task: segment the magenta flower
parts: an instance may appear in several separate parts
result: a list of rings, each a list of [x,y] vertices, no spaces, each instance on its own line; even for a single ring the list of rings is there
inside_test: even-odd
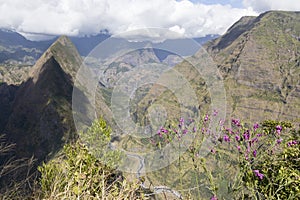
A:
[[[237,126],[239,127],[240,125],[240,121],[237,119],[232,119],[232,123]]]
[[[253,171],[256,177],[257,176],[261,181],[263,179],[264,175],[263,174],[258,171],[260,170],[253,170]]]
[[[229,142],[230,140],[229,136],[228,135],[224,135],[223,138],[225,142]]]
[[[253,152],[253,156],[256,157],[257,155],[257,150],[254,150]]]
[[[253,127],[254,131],[255,131],[259,128],[259,124],[257,123],[255,123]]]
[[[214,196],[210,199],[213,200],[218,200],[216,196]]]
[[[184,131],[183,129],[183,134],[187,134],[188,132],[188,130],[186,128]]]
[[[293,141],[288,142],[287,146],[288,144],[288,147],[298,144],[299,143],[295,140]]]
[[[183,127],[184,125],[184,118],[181,117],[179,121],[179,127]]]
[[[194,134],[197,130],[196,127],[194,127],[193,130]]]
[[[280,134],[281,130],[282,132],[282,127],[279,125],[277,125],[276,128],[277,133]]]
[[[256,137],[252,139],[251,142],[252,144],[256,142],[258,142],[258,137],[257,139]]]
[[[235,137],[236,141],[240,141],[240,139],[241,139],[239,135],[236,135]]]
[[[241,147],[239,146],[237,146],[238,151],[241,151]]]
[[[249,140],[250,138],[250,133],[248,129],[243,135],[245,140]]]
[[[218,111],[214,109],[213,112],[213,116],[217,116],[218,112]]]
[[[284,140],[281,138],[279,140],[278,138],[276,142],[278,143],[276,144],[279,144]]]
[[[205,122],[209,121],[208,120],[208,116],[207,113],[204,119]]]

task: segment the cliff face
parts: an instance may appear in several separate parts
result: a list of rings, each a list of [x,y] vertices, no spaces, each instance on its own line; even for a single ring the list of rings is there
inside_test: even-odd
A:
[[[206,48],[216,63],[224,79],[225,87],[226,85],[228,117],[237,117],[251,121],[258,121],[270,118],[285,120],[285,119],[299,121],[300,105],[300,12],[286,12],[272,11],[263,14],[256,18],[250,17],[245,17],[231,27],[225,35],[208,44]]]
[[[12,90],[11,95],[2,94],[11,98],[9,102],[1,102],[1,105],[9,104],[7,115],[3,116],[5,124],[2,125],[3,131],[12,142],[16,143],[16,148],[17,155],[21,157],[34,155],[37,158],[41,160],[45,159],[49,153],[54,153],[65,142],[73,138],[75,131],[71,110],[73,85],[76,72],[79,68],[81,63],[81,58],[73,45],[68,38],[62,36],[47,50],[32,68],[29,77],[16,89],[9,89],[16,87],[11,86],[6,89],[6,93]]]

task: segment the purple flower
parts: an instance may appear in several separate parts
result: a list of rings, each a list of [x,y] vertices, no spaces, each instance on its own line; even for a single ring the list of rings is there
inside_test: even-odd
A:
[[[261,132],[260,134],[255,135],[258,137],[262,137],[262,136]]]
[[[258,142],[258,137],[257,139],[256,137],[252,139],[251,142],[252,144],[256,142]]]
[[[214,196],[210,199],[213,200],[218,200],[216,196]]]
[[[188,130],[186,128],[184,131],[183,129],[183,134],[187,134],[188,132]]]
[[[218,111],[214,109],[213,112],[213,116],[217,116],[218,112]]]
[[[216,150],[215,149],[211,149],[211,153],[214,153],[212,154],[216,153]]]
[[[184,125],[184,118],[181,117],[179,121],[179,127],[183,127]]]
[[[257,123],[255,123],[253,127],[254,131],[255,131],[259,128],[259,124]]]
[[[240,141],[240,136],[238,135],[235,136],[236,141]]]
[[[238,151],[241,151],[241,147],[239,146],[237,146]]]
[[[257,155],[257,150],[254,150],[253,152],[253,156],[256,157]]]
[[[276,128],[277,133],[280,134],[281,130],[282,132],[282,127],[279,125],[277,125]]]
[[[196,127],[193,127],[193,132],[195,133],[197,131]]]
[[[243,136],[245,140],[249,140],[250,138],[250,133],[248,129],[243,135]]]
[[[276,142],[278,143],[276,144],[279,144],[284,140],[281,138],[279,140],[278,138]]]
[[[258,171],[260,170],[253,170],[253,171],[256,177],[257,176],[261,181],[263,179],[264,175],[263,174]]]
[[[225,142],[229,142],[230,140],[229,136],[228,135],[224,135],[223,138]]]
[[[204,122],[207,122],[208,120],[208,116],[207,113],[204,119]]]
[[[232,119],[232,123],[237,126],[239,127],[240,125],[240,121],[237,119]]]
[[[293,141],[288,142],[287,146],[288,144],[288,147],[298,144],[299,143],[295,140]]]

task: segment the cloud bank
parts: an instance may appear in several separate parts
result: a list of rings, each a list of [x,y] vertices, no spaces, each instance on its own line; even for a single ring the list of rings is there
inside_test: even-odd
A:
[[[141,28],[151,27],[156,28],[166,28],[186,37],[200,37],[209,34],[223,34],[227,28],[244,15],[257,15],[251,7],[245,8],[234,8],[229,5],[222,5],[218,4],[212,5],[207,5],[199,3],[195,3],[185,0],[181,1],[171,0],[75,0],[29,0],[25,1],[15,0],[0,0],[0,27],[15,30],[28,35],[37,34],[61,35],[63,34],[71,36],[97,34],[102,30],[106,30],[113,34],[118,34],[123,32]]]
[[[200,0],[193,0],[193,2],[186,0],[83,0],[29,0],[25,1],[15,0],[0,0],[0,28],[12,29],[21,33],[29,37],[38,39],[37,34],[44,35],[61,35],[78,36],[96,34],[106,29],[110,34],[119,34],[125,32],[143,28],[166,28],[179,34],[177,35],[188,37],[199,37],[211,34],[222,34],[235,22],[243,16],[248,15],[257,15],[262,12],[269,10],[284,10],[295,11],[300,10],[300,0],[242,0],[244,8],[234,8],[228,4],[212,4],[208,5],[196,2],[204,2]],[[225,2],[236,2],[236,0],[229,0]],[[212,2],[219,2],[216,0]]]

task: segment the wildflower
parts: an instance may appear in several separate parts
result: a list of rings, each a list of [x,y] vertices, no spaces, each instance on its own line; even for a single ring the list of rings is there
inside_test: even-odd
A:
[[[179,121],[179,127],[183,127],[184,125],[184,119],[181,117]]]
[[[257,155],[257,150],[254,150],[253,152],[253,156],[256,157]]]
[[[207,113],[204,119],[204,122],[207,122],[208,120],[208,116]]]
[[[238,135],[235,136],[236,141],[240,141],[240,136]]]
[[[264,175],[263,174],[258,171],[260,170],[253,170],[253,171],[256,177],[257,176],[261,181],[263,179]]]
[[[214,153],[212,154],[216,153],[216,150],[215,149],[211,149],[211,153]]]
[[[241,147],[239,146],[237,146],[238,151],[241,151]]]
[[[232,119],[232,123],[237,126],[239,127],[240,125],[240,121],[237,119]]]
[[[295,140],[293,141],[288,142],[288,147],[298,144],[299,143]]]
[[[261,132],[260,134],[255,135],[258,137],[262,137],[262,136]]]
[[[218,200],[216,196],[214,196],[210,199],[213,200]]]
[[[276,142],[278,143],[276,144],[280,144],[281,143],[283,139],[281,138],[279,140],[278,138]]]
[[[195,133],[197,131],[196,127],[193,127],[193,132]]]
[[[252,139],[251,142],[252,144],[256,142],[258,142],[258,137],[257,139],[256,137]]]
[[[281,130],[282,132],[282,127],[279,125],[277,125],[276,128],[277,133],[280,134]]]
[[[250,138],[250,133],[248,129],[243,135],[243,136],[245,140],[249,140]]]
[[[255,131],[259,128],[259,124],[257,123],[255,123],[253,127],[254,131]]]
[[[213,112],[213,116],[217,116],[218,112],[218,111],[214,109]]]
[[[168,130],[162,127],[161,126],[160,132],[164,133],[168,133]]]
[[[229,136],[228,135],[224,135],[223,139],[224,139],[225,142],[229,142],[230,140]]]
[[[183,129],[183,134],[187,134],[188,132],[188,130],[186,128],[184,131]]]

